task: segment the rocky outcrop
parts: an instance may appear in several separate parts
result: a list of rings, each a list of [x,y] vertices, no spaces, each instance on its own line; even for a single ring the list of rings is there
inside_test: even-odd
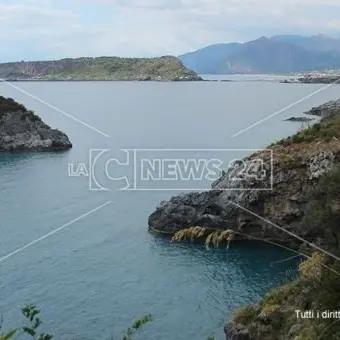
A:
[[[340,82],[340,76],[338,75],[328,75],[320,76],[308,75],[298,79],[298,80],[300,83],[309,84],[331,84],[336,83],[336,84]]]
[[[322,117],[320,118],[327,118],[335,116],[339,114],[340,110],[340,99],[335,101],[331,101],[317,107],[312,108],[310,111],[306,112],[306,114]]]
[[[307,113],[323,117],[322,122],[300,132],[296,135],[278,142],[270,147],[273,152],[273,160],[268,152],[251,155],[243,160],[247,164],[259,158],[263,160],[263,167],[259,167],[255,173],[256,177],[260,177],[264,170],[269,175],[273,169],[272,187],[268,187],[264,190],[258,190],[257,183],[253,176],[241,179],[235,183],[232,175],[242,169],[228,169],[219,180],[212,185],[212,190],[200,193],[194,192],[174,197],[162,203],[149,217],[149,230],[171,235],[194,226],[216,230],[234,230],[236,239],[262,239],[294,245],[296,241],[287,232],[293,232],[307,239],[315,236],[300,228],[300,223],[304,215],[305,208],[308,203],[306,198],[321,176],[332,168],[334,164],[340,163],[340,101],[335,101],[314,109]]]
[[[110,57],[66,59],[50,61],[16,62],[0,64],[0,78],[13,81],[18,80],[43,80],[66,81],[129,81],[133,80],[140,81],[199,81],[204,80],[194,72],[185,67],[178,58],[170,56],[155,58],[126,58]]]
[[[244,178],[235,184],[233,180],[234,169],[228,169],[219,180],[214,183],[210,191],[202,193],[192,193],[174,197],[169,201],[163,202],[149,218],[149,230],[173,235],[173,241],[200,241],[217,246],[221,243],[237,239],[260,240],[277,244],[285,244],[301,256],[308,259],[300,264],[299,273],[293,282],[272,290],[256,305],[241,307],[227,322],[225,328],[226,340],[338,340],[340,329],[338,322],[320,318],[310,319],[296,316],[296,311],[338,311],[340,296],[340,269],[338,261],[327,255],[332,254],[338,257],[340,253],[340,234],[339,230],[340,212],[339,194],[340,186],[340,99],[305,112],[322,118],[319,122],[296,134],[269,146],[273,153],[273,184],[269,191],[256,190],[254,177]],[[260,176],[263,171],[269,172],[271,168],[271,160],[267,153],[257,153],[245,158],[244,163],[260,158],[264,161],[263,167],[256,168],[253,174]],[[321,253],[315,250],[325,249]],[[293,234],[300,237],[299,241]]]
[[[298,122],[309,122],[314,120],[312,118],[304,117],[300,116],[302,117],[291,117],[285,120],[285,121]]]
[[[52,129],[46,124],[35,114],[31,111],[29,111],[22,105],[17,103],[13,99],[0,96],[0,152],[13,151],[32,151],[55,150],[69,149],[73,146],[66,134],[58,130]]]

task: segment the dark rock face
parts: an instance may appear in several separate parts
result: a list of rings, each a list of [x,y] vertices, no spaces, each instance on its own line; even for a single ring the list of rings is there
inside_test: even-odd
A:
[[[241,326],[242,325],[229,325],[229,327],[225,327],[225,330],[226,340],[252,340],[247,329],[246,328]]]
[[[58,130],[52,129],[46,124],[36,115],[32,111],[28,111],[24,106],[17,103],[12,98],[5,98],[0,96],[0,151],[34,151],[53,150],[68,149],[72,147],[72,144],[66,134]]]
[[[230,176],[235,169],[226,171],[220,179],[212,185],[212,190],[201,193],[191,193],[173,197],[169,201],[163,202],[149,218],[149,229],[156,232],[167,233],[171,235],[181,230],[196,226],[213,229],[234,230],[241,239],[264,239],[294,245],[296,241],[284,230],[293,232],[308,239],[310,235],[299,228],[302,220],[307,202],[306,198],[311,189],[323,174],[330,170],[334,164],[340,163],[340,144],[334,140],[334,147],[331,151],[326,143],[324,150],[319,142],[311,143],[308,151],[302,153],[297,144],[289,147],[279,146],[273,149],[274,154],[273,165],[273,185],[272,190],[256,190],[254,181],[250,178],[239,181],[236,187]],[[325,118],[340,113],[340,101],[328,103],[320,108],[314,108],[309,114],[314,113]],[[264,155],[260,156],[264,161],[264,168],[268,173],[271,169],[271,160]],[[255,154],[248,157],[249,160],[258,158],[259,154]],[[290,162],[290,157],[294,156],[293,151],[297,157]],[[260,171],[264,170],[259,168],[258,176],[260,177]],[[277,228],[274,224],[284,229]]]

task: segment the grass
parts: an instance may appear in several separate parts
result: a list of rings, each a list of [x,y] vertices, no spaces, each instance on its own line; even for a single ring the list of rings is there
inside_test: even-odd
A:
[[[338,319],[297,319],[295,310],[305,311],[309,310],[320,311],[338,311],[340,303],[340,263],[328,256],[313,252],[311,248],[307,248],[307,253],[310,257],[299,265],[299,278],[291,283],[283,285],[270,291],[261,301],[256,316],[252,306],[245,307],[237,312],[231,322],[244,325],[252,335],[254,340],[286,340],[290,331],[294,329],[294,336],[289,338],[296,340],[338,340],[340,336],[340,324]],[[313,189],[309,193],[307,198],[306,215],[302,222],[301,228],[308,230],[309,235],[312,231],[310,242],[316,243],[327,251],[339,257],[340,253],[340,200],[339,196],[340,188],[340,167],[336,167],[329,173],[323,176]],[[330,131],[333,136],[339,133],[326,123],[326,131]],[[311,130],[317,133],[324,130],[324,125]],[[263,318],[265,318],[266,328],[263,328]]]
[[[330,118],[324,119],[320,122],[314,124],[307,128],[300,131],[296,134],[272,144],[271,146],[288,146],[293,144],[306,143],[310,143],[316,141],[330,141],[335,138],[337,139],[340,138],[340,115],[335,116]]]
[[[223,244],[227,245],[228,248],[230,243],[234,238],[234,231],[227,229],[228,230],[206,228],[198,226],[192,227],[181,230],[176,233],[172,238],[172,242],[180,242],[184,241],[197,242],[203,242],[207,247],[211,245],[217,247]]]
[[[244,306],[246,307],[242,307],[236,310],[233,316],[233,321],[238,324],[245,326],[249,325],[250,324],[255,320],[257,316],[257,312],[255,308],[252,306]]]

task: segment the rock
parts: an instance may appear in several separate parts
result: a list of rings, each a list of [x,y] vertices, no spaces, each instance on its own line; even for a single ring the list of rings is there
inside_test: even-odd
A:
[[[4,152],[5,151],[31,151],[54,150],[68,149],[72,147],[72,144],[66,134],[58,130],[52,129],[46,124],[36,115],[33,112],[29,111],[23,106],[17,103],[11,98],[5,98],[0,96],[0,151]]]
[[[181,230],[196,226],[212,229],[227,230],[233,230],[238,239],[263,239],[295,246],[296,240],[280,228],[274,227],[277,225],[298,235],[308,238],[300,227],[306,207],[306,197],[323,174],[330,170],[335,163],[340,163],[340,143],[336,144],[337,149],[333,151],[327,151],[328,147],[326,142],[323,143],[326,150],[322,150],[323,145],[317,140],[309,152],[303,152],[300,148],[299,144],[290,146],[291,151],[287,151],[285,146],[275,149],[273,175],[273,190],[256,190],[254,178],[250,177],[235,182],[233,179],[235,168],[224,172],[220,178],[211,186],[213,190],[200,193],[191,193],[173,197],[168,201],[163,202],[149,218],[148,224],[150,230],[172,235]],[[270,174],[271,166],[270,158],[266,158],[265,154],[258,153],[245,158],[250,162],[262,157],[264,161],[263,167],[253,167],[253,174],[260,179],[263,169]],[[326,110],[332,110],[332,115],[339,112],[333,109],[338,106],[338,102],[333,102],[323,106]],[[296,156],[295,160],[287,164],[281,159],[282,155],[290,157]],[[319,115],[329,117],[329,113],[320,110]]]
[[[327,118],[340,114],[340,99],[337,100],[328,102],[320,106],[316,107],[314,107],[310,110],[306,112],[305,113],[305,114],[318,116],[322,118]]]
[[[317,179],[319,178],[331,169],[334,163],[335,156],[334,153],[330,152],[323,152],[319,154],[318,154],[311,158],[309,165],[310,176],[308,177],[312,180],[313,179]]]
[[[294,337],[302,330],[303,326],[300,324],[294,324],[290,329],[288,333],[289,338],[293,338]]]
[[[241,325],[231,324],[230,324],[225,328],[226,340],[252,340],[249,334],[249,333],[248,329]]]
[[[314,120],[315,119],[304,117],[292,117],[287,119],[284,121],[299,122],[309,122]]]

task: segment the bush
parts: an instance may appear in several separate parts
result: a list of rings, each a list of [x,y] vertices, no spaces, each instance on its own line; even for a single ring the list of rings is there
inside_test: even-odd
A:
[[[330,251],[340,254],[340,246],[339,242],[340,238],[340,199],[339,195],[340,189],[340,168],[336,167],[330,172],[322,177],[314,189],[309,194],[307,198],[308,204],[306,207],[305,214],[303,221],[303,225],[308,231],[308,233],[313,239],[318,238],[322,239],[323,245],[325,247]]]
[[[30,111],[26,111],[21,114],[20,118],[21,120],[25,120],[27,119],[32,122],[35,122],[42,121],[40,117],[35,114],[34,112],[29,110]]]
[[[313,253],[312,257],[301,263],[299,267],[299,271],[300,273],[301,279],[305,280],[310,281],[315,285],[319,285],[322,279],[324,261],[324,257],[322,254],[318,253]]]
[[[21,104],[17,103],[14,99],[10,98],[6,98],[2,96],[0,96],[0,116],[6,113],[11,112],[25,112],[28,110]]]
[[[250,324],[251,323],[255,320],[257,316],[257,312],[255,308],[252,306],[244,306],[246,307],[242,307],[237,310],[236,311],[233,317],[233,320],[234,322],[245,326]]]
[[[323,140],[327,142],[335,138],[340,138],[340,116],[335,116],[330,118],[324,119],[319,123],[314,124],[307,128],[302,130],[296,134],[290,137],[281,140],[271,145],[272,146],[278,145],[283,146],[288,146],[294,143],[298,144],[304,142],[308,143],[317,140]]]

